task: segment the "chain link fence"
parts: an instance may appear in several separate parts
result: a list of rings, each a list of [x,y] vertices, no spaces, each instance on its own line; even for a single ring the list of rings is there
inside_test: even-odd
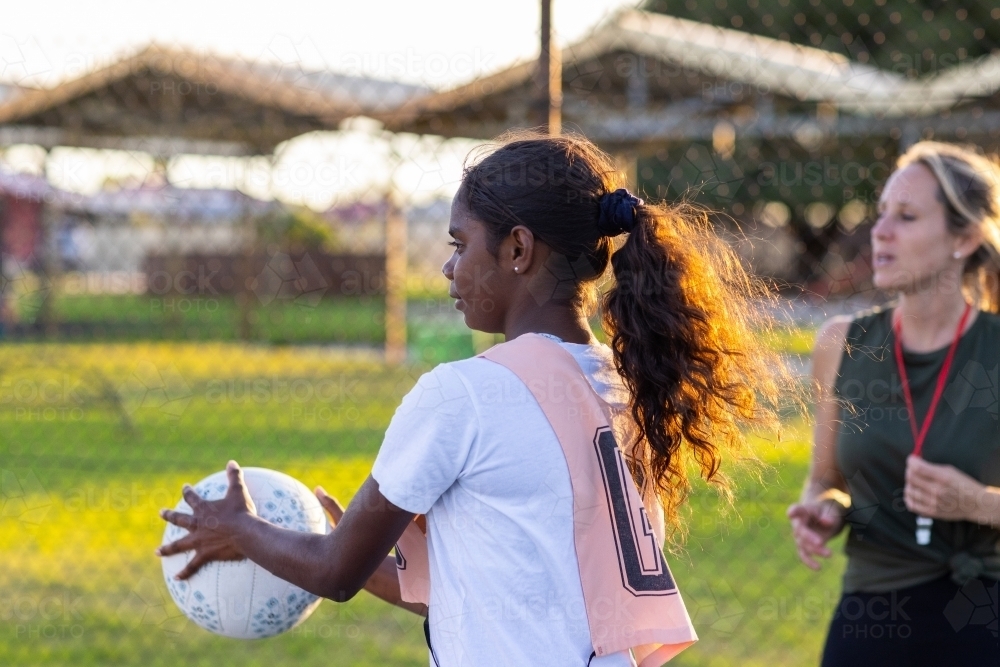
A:
[[[447,258],[450,205],[466,154],[486,137],[530,122],[528,64],[441,95],[424,86],[312,71],[293,63],[243,62],[175,48],[128,55],[73,88],[26,89],[13,80],[0,85],[0,227],[3,241],[0,323],[0,663],[12,665],[339,664],[427,664],[420,619],[364,594],[346,605],[325,601],[306,623],[276,638],[251,643],[224,639],[199,629],[172,604],[153,552],[165,528],[156,511],[176,504],[182,482],[194,483],[235,458],[243,465],[278,469],[347,501],[367,475],[387,424],[403,395],[436,363],[468,357],[496,343],[496,337],[466,330],[439,269]],[[868,239],[880,188],[900,151],[920,137],[974,143],[990,154],[1000,151],[999,11],[981,2],[958,8],[879,2],[783,2],[774,7],[751,0],[743,5],[656,2],[649,18],[608,18],[616,38],[599,29],[563,53],[565,130],[584,132],[619,158],[635,189],[648,199],[691,199],[711,209],[717,227],[754,271],[771,279],[781,299],[782,332],[773,342],[805,376],[814,331],[823,318],[882,302],[870,282]],[[676,659],[678,665],[816,665],[826,626],[840,595],[840,553],[818,575],[798,563],[785,515],[808,471],[809,421],[791,415],[780,439],[759,442],[764,473],[740,479],[736,512],[723,508],[712,491],[697,486],[687,510],[690,533],[685,549],[669,558],[701,641]],[[896,113],[891,103],[867,115],[825,98],[762,82],[759,71],[779,71],[792,82],[811,61],[826,58],[829,78],[934,96],[926,109]],[[749,31],[769,38],[738,57],[751,71],[709,56],[670,61],[656,31],[662,13],[718,27],[684,34],[721,54]],[[963,400],[996,403],[996,375],[970,374]],[[981,600],[972,593],[953,607],[957,624],[981,618]],[[905,623],[888,620],[883,632],[905,632]]]

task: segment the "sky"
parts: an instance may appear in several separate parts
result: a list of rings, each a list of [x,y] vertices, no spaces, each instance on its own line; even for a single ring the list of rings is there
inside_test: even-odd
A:
[[[45,87],[108,64],[119,56],[153,41],[228,55],[415,83],[445,89],[536,55],[538,46],[539,0],[470,1],[466,0],[394,0],[361,2],[292,0],[235,3],[203,0],[177,0],[169,3],[111,0],[83,3],[76,0],[5,2],[0,27],[0,81]],[[417,199],[449,194],[454,189],[469,142],[438,142],[410,137],[388,138],[364,123],[361,128],[294,139],[272,174],[262,160],[248,165],[242,161],[185,157],[171,161],[167,175],[175,184],[196,187],[237,187],[262,198],[276,197],[318,209],[387,187],[390,182]],[[100,188],[107,178],[140,178],[152,168],[152,161],[144,155],[57,148],[49,156],[45,170],[54,185],[87,193]],[[576,41],[616,9],[637,4],[620,0],[553,0],[555,36],[562,45]],[[31,147],[13,147],[0,156],[0,166],[23,171],[41,171],[45,154]]]

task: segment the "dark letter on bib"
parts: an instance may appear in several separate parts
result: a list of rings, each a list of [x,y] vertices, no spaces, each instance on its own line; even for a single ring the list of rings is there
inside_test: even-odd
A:
[[[599,460],[608,501],[624,587],[636,596],[651,595],[668,595],[676,593],[676,587],[661,552],[644,507],[637,494],[628,494],[628,485],[635,485],[610,428],[600,428],[596,433],[594,443]]]

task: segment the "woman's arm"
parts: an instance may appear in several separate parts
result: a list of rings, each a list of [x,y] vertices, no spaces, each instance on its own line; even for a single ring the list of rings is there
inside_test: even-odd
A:
[[[387,556],[366,583],[363,589],[371,594],[389,603],[422,616],[427,616],[427,607],[423,604],[404,601],[401,596],[395,556]],[[331,496],[321,487],[316,487],[315,492],[321,504],[327,511],[335,527],[339,524],[345,512],[343,508],[337,500]],[[418,522],[422,519],[421,515],[416,518]]]
[[[317,595],[341,602],[351,599],[384,563],[386,556],[414,516],[389,502],[379,491],[377,482],[369,476],[345,512],[337,528],[326,535],[293,531],[272,525],[258,516],[244,484],[242,472],[235,461],[230,461],[227,470],[230,487],[225,497],[217,502],[201,499],[188,485],[183,489],[184,497],[193,510],[191,515],[163,509],[161,516],[166,520],[190,531],[186,536],[157,550],[157,555],[164,556],[194,550],[196,555],[176,577],[183,579],[190,577],[204,564],[216,560],[236,560],[248,558],[279,577]]]
[[[848,328],[851,322],[850,317],[836,317],[826,322],[818,333],[814,348],[812,369],[815,403],[815,422],[813,432],[813,445],[811,465],[799,502],[791,506],[788,511],[800,559],[812,569],[820,569],[815,556],[829,557],[832,553],[825,543],[838,533],[844,525],[843,515],[850,502],[846,483],[836,464],[836,442],[840,412],[834,393],[834,387]]]
[[[834,317],[823,325],[818,333],[812,358],[813,363],[812,374],[815,408],[815,421],[813,431],[813,450],[809,474],[801,497],[801,501],[813,501],[833,490],[838,490],[847,495],[848,487],[836,464],[836,442],[840,427],[840,407],[835,396],[834,389],[848,329],[852,320],[849,316]]]

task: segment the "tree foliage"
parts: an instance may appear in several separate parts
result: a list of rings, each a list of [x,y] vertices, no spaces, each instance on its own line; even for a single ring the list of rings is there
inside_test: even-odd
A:
[[[958,3],[939,0],[749,0],[649,0],[644,6],[648,10],[837,52],[862,63],[867,63],[911,77],[921,76],[1000,49],[1000,7],[995,0],[968,0]]]
[[[298,251],[315,250],[335,251],[339,245],[339,240],[331,224],[309,208],[301,207],[287,208],[281,207],[276,213],[260,218],[257,222],[257,240],[264,244],[275,244],[282,248]]]

